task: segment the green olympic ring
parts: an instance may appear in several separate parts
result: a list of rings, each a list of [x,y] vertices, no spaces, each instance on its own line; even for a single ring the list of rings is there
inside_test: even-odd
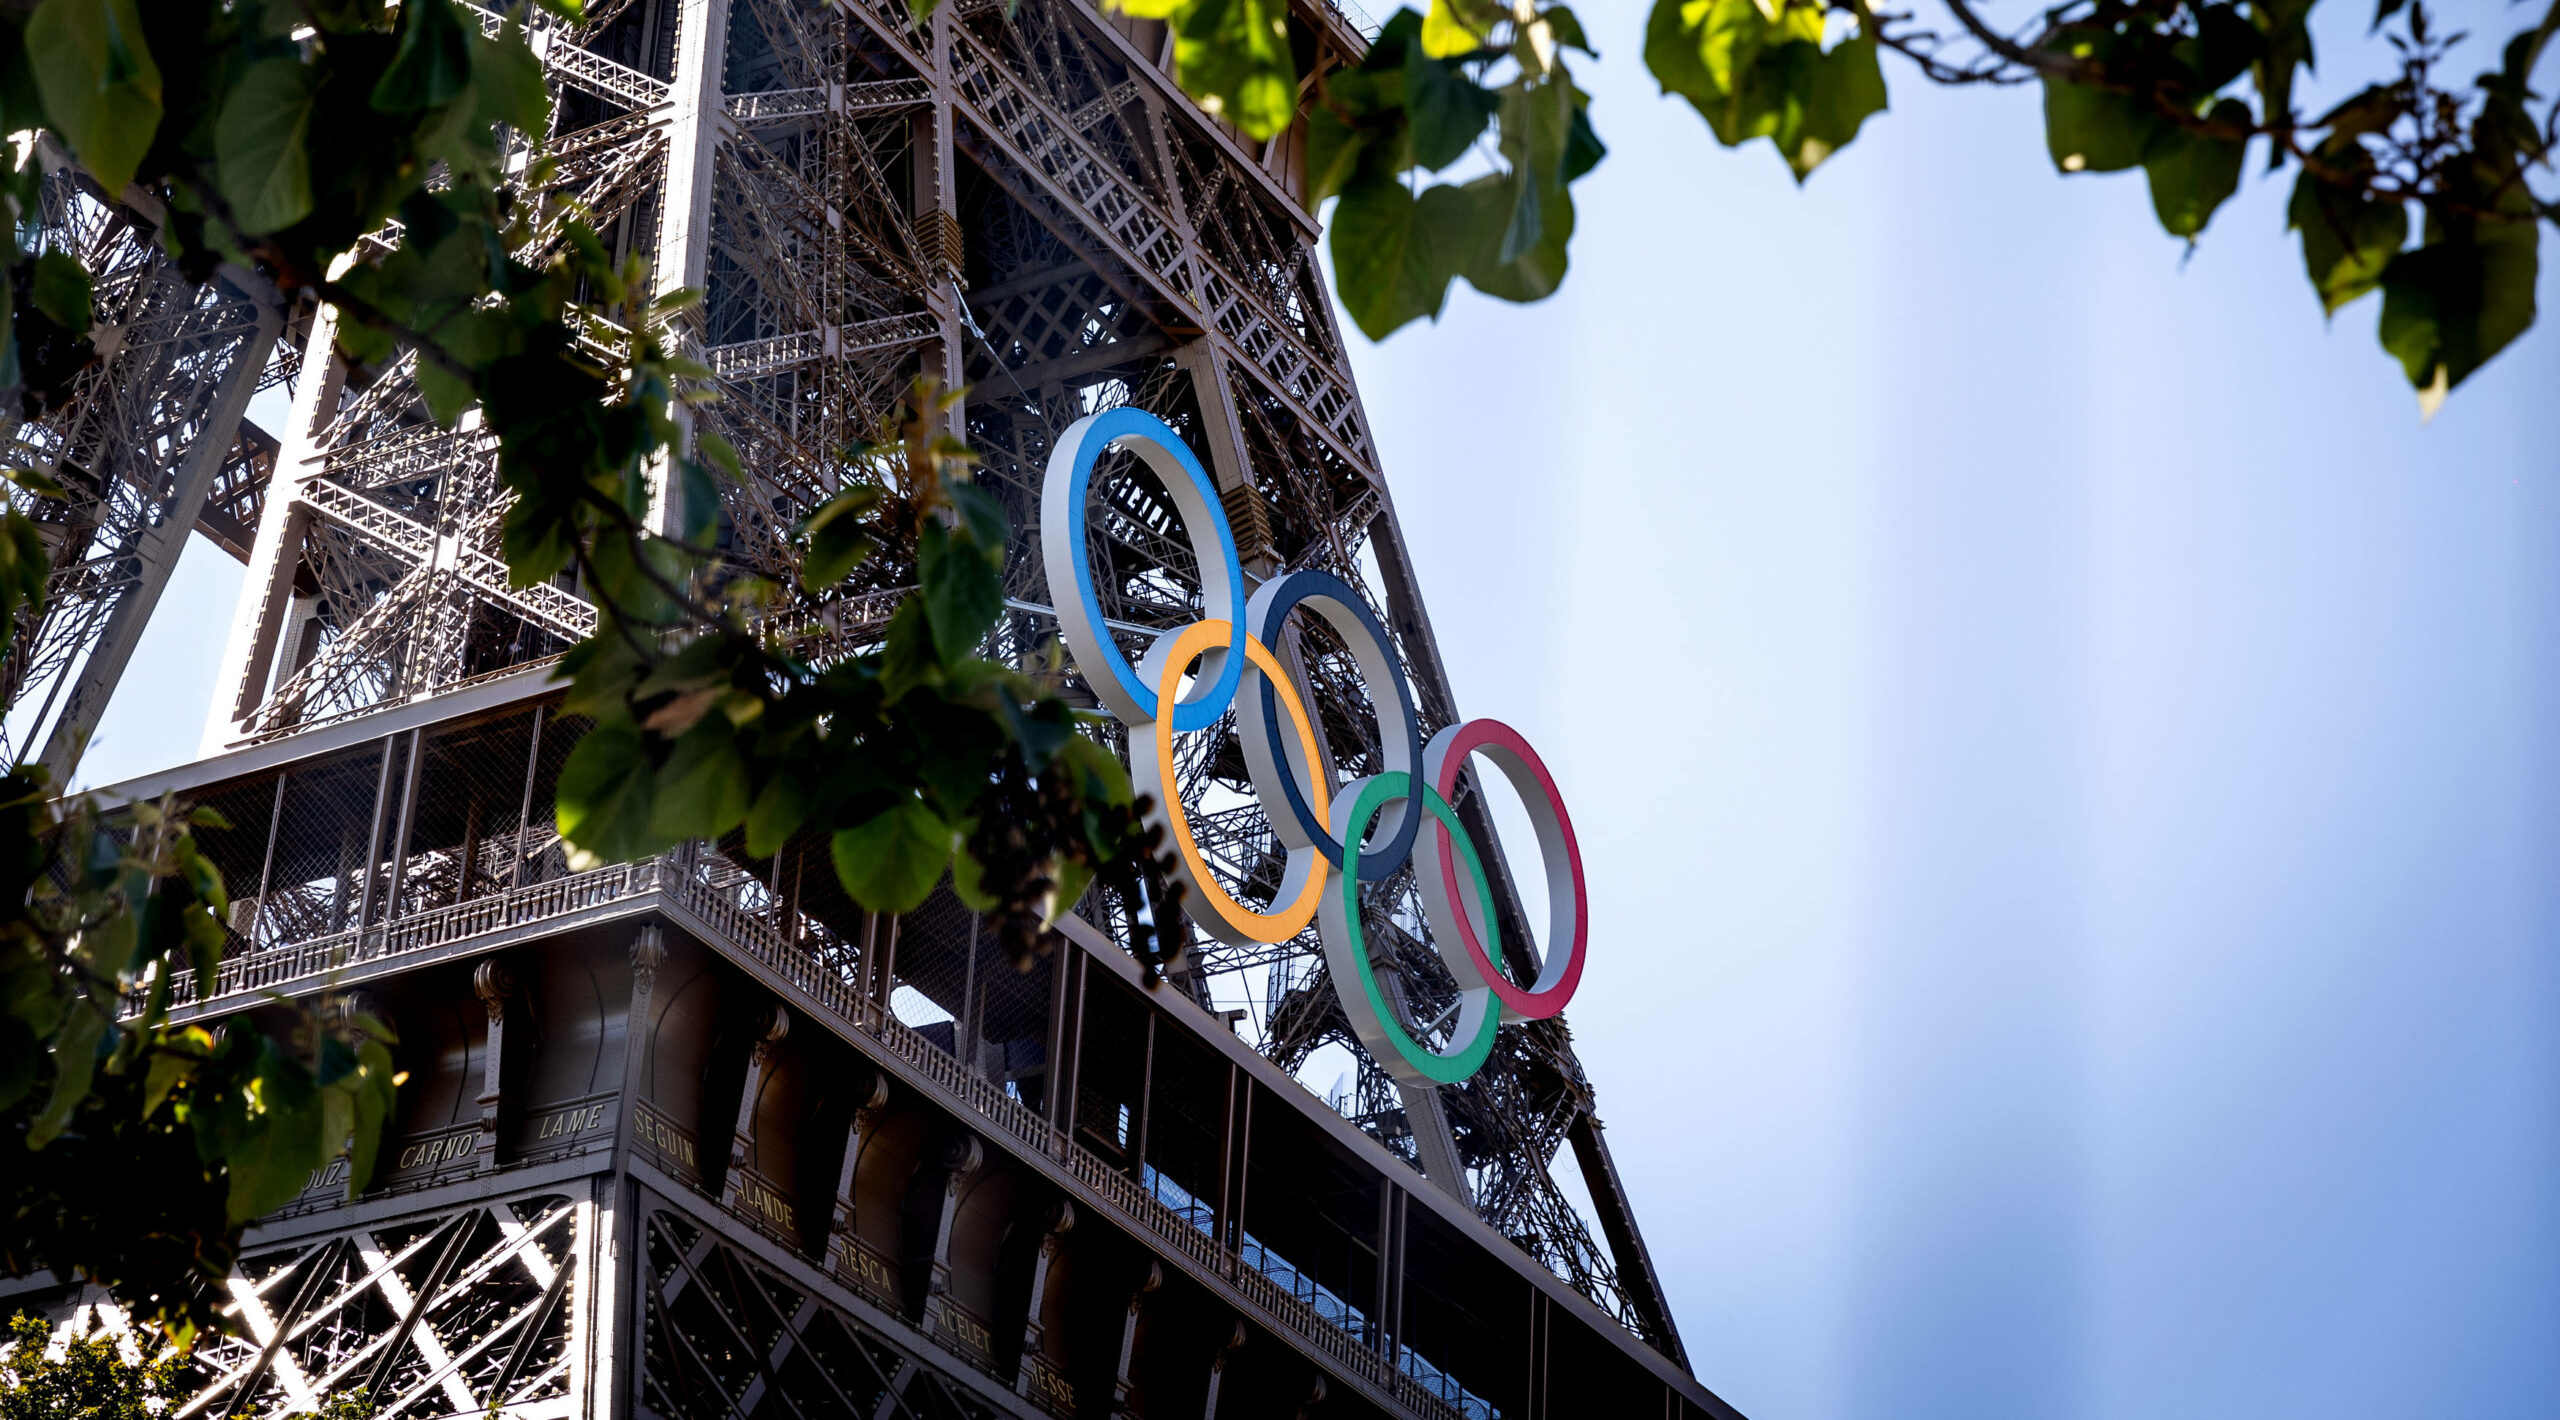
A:
[[[1452,1051],[1435,1051],[1416,1039],[1385,994],[1370,963],[1361,921],[1358,874],[1336,873],[1336,888],[1324,896],[1322,941],[1335,982],[1357,980],[1369,1009],[1346,1011],[1365,1048],[1378,1060],[1399,1060],[1433,1084],[1456,1084],[1474,1074],[1491,1054],[1503,1013],[1501,1001],[1483,985],[1462,989]],[[1417,784],[1413,774],[1389,771],[1357,779],[1333,800],[1331,832],[1345,846],[1363,843],[1373,819],[1389,803],[1410,798]],[[1422,783],[1420,789],[1429,815],[1456,847],[1474,887],[1483,924],[1486,955],[1498,973],[1502,959],[1492,885],[1470,835],[1465,832],[1454,808],[1434,787]],[[1435,933],[1441,958],[1460,983],[1474,978],[1475,972],[1456,941]]]

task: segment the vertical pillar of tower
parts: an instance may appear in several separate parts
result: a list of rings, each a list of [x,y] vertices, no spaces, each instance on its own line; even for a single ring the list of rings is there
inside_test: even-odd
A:
[[[913,205],[914,226],[929,280],[925,298],[940,327],[938,366],[928,354],[926,370],[948,389],[960,387],[965,379],[961,288],[966,284],[963,233],[957,209],[954,82],[951,55],[955,5],[936,6],[922,35],[933,99],[914,119]],[[948,416],[953,435],[966,436],[965,408],[955,403]]]
[[[627,1124],[617,1134],[611,1169],[595,1178],[589,1233],[580,1246],[585,1270],[572,1319],[573,1416],[598,1418],[632,1414],[635,1408],[622,1393],[638,1350],[640,1315],[635,1291],[646,1284],[647,1274],[635,1200],[625,1179],[632,1134]],[[668,954],[662,927],[652,921],[638,928],[630,947],[631,991],[625,1019],[620,1111],[626,1122],[655,1042],[651,1024],[655,986]]]
[[[1207,1420],[1215,1420],[1219,1412],[1220,1394],[1227,1369],[1233,1357],[1247,1342],[1249,1333],[1245,1323],[1240,1319],[1235,1322],[1229,1337],[1218,1349],[1212,1360],[1202,1413]]]
[[[735,1216],[743,1216],[750,1211],[743,1191],[749,1186],[745,1175],[754,1156],[756,1112],[765,1076],[771,1071],[790,1029],[791,1018],[787,1009],[778,1002],[770,1006],[753,1043],[737,1109],[722,1186],[722,1206]]]
[[[220,753],[243,733],[246,721],[264,699],[281,632],[293,605],[294,580],[309,514],[302,504],[301,489],[322,473],[324,415],[336,407],[347,373],[334,351],[337,311],[324,303],[312,319],[298,383],[262,509],[243,588],[216,681],[200,752],[206,758]]]
[[[1133,1404],[1138,1399],[1135,1366],[1147,1306],[1152,1296],[1161,1288],[1164,1278],[1162,1264],[1150,1258],[1133,1288],[1124,1317],[1114,1377],[1111,1420],[1133,1420],[1142,1413]]]
[[[479,1130],[474,1170],[485,1173],[498,1167],[502,1116],[506,1106],[505,1073],[507,1066],[505,1041],[508,1000],[516,988],[511,972],[495,957],[482,961],[474,971],[473,987],[487,1014],[483,1088],[475,1100],[479,1110]]]
[[[868,1092],[853,1112],[848,1128],[827,1234],[825,1265],[829,1273],[855,1282],[860,1289],[874,1293],[884,1290],[879,1285],[862,1281],[863,1265],[856,1233],[859,1169],[864,1148],[877,1130],[890,1099],[888,1078],[874,1071]]]
[[[723,83],[729,0],[677,0],[677,33],[669,105],[658,122],[666,134],[666,176],[653,270],[659,294],[705,287],[712,238],[716,153],[728,130]],[[679,535],[686,515],[673,450],[655,457],[649,472],[653,530],[665,535]],[[677,327],[687,344],[699,344],[699,317],[688,313]],[[690,415],[680,405],[676,416],[688,439],[692,430]]]
[[[180,465],[160,520],[142,529],[135,543],[136,583],[117,601],[97,642],[85,658],[49,734],[41,758],[57,784],[63,782],[124,671],[165,588],[217,476],[232,449],[243,417],[283,326],[282,298],[268,281],[227,265],[216,279],[256,307],[256,326],[221,377],[213,404]]]
[[[1028,1287],[1028,1305],[1015,1387],[1016,1394],[1046,1403],[1068,1392],[1047,1354],[1044,1314],[1052,1270],[1058,1255],[1075,1224],[1076,1213],[1072,1203],[1062,1197],[1050,1204]]]
[[[1211,340],[1204,336],[1177,347],[1173,359],[1187,371],[1202,418],[1202,430],[1212,472],[1249,581],[1257,583],[1278,572],[1268,509],[1245,446],[1226,363]]]
[[[945,1173],[927,1280],[927,1294],[923,1323],[928,1335],[945,1336],[952,1334],[948,1312],[951,1281],[950,1244],[960,1198],[985,1161],[984,1146],[974,1133],[962,1133],[947,1147],[941,1160]]]

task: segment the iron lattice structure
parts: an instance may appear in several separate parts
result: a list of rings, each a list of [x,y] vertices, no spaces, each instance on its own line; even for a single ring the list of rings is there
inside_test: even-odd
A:
[[[47,229],[91,264],[116,337],[69,406],[18,427],[19,450],[75,487],[48,618],[12,651],[6,688],[63,742],[95,720],[189,526],[249,565],[200,766],[179,776],[232,819],[235,963],[201,1001],[373,973],[405,1040],[448,1041],[449,1112],[411,1120],[385,1197],[336,1209],[326,1187],[266,1225],[232,1289],[244,1337],[211,1357],[199,1414],[361,1386],[396,1413],[916,1414],[1091,1413],[1550,1414],[1550,1369],[1639,1367],[1667,1412],[1728,1413],[1695,1385],[1561,1020],[1506,1027],[1490,1064],[1462,1087],[1400,1088],[1356,1046],[1313,937],[1243,950],[1199,938],[1156,1001],[1120,992],[1115,903],[1089,899],[1058,959],[1012,981],[947,894],[906,919],[867,919],[832,890],[822,847],[759,863],[700,844],[658,864],[572,873],[549,818],[549,786],[578,730],[540,707],[542,667],[595,624],[574,585],[507,586],[490,439],[428,419],[406,354],[359,368],[334,355],[331,315],[287,309],[245,272],[192,284],[158,257],[148,216],[108,202],[58,175]],[[919,25],[898,0],[624,0],[534,35],[553,90],[553,182],[665,287],[706,290],[683,330],[722,396],[693,417],[740,450],[743,479],[716,485],[721,546],[741,568],[786,573],[791,525],[867,470],[846,454],[920,372],[969,390],[956,417],[1016,530],[995,653],[1091,702],[1058,661],[1036,528],[1051,444],[1081,415],[1132,404],[1164,418],[1207,458],[1252,579],[1320,567],[1367,594],[1411,675],[1426,735],[1458,718],[1313,251],[1318,230],[1296,187],[1297,131],[1254,145],[1180,96],[1165,28],[1062,0],[948,2]],[[1093,480],[1088,556],[1124,650],[1202,614],[1198,573],[1177,508],[1134,457],[1108,454]],[[568,1093],[530,1087],[506,1029],[564,1030],[520,944],[654,913],[582,1026],[624,1052]],[[1200,845],[1234,894],[1267,902],[1282,866],[1229,722],[1185,740],[1180,778]],[[1466,1330],[1424,1319],[1482,1237],[1529,1269],[1526,1379],[1486,1380]],[[1301,618],[1283,647],[1337,774],[1380,768],[1377,725],[1354,659],[1323,623]],[[1445,1032],[1455,989],[1431,948],[1409,872],[1365,888],[1374,951],[1411,1021]],[[793,1014],[865,1049],[877,1099],[828,1098],[760,1125]],[[776,626],[821,658],[871,646],[902,586],[892,558]],[[680,1026],[647,1017],[663,921],[729,964],[724,1006]],[[963,1202],[989,1190],[988,1141],[1029,1161],[984,1267],[996,1292],[969,1303]],[[888,1234],[864,1240],[854,1161],[887,1147],[883,1109],[908,1131]],[[1254,1142],[1301,1115],[1337,1174],[1252,1186]],[[1364,34],[1321,0],[1290,15],[1302,66],[1355,62]],[[1148,1300],[1202,1258],[1226,1320],[1177,1322]],[[566,1120],[610,1150],[596,1180],[521,1135]],[[815,1121],[844,1167],[756,1162]],[[292,409],[275,437],[242,417],[250,393],[286,381]],[[703,1093],[669,1105],[642,1074],[695,1062]],[[1114,1326],[1041,1311],[1067,1294],[1113,1297]],[[1221,1391],[1229,1362],[1293,1397],[1267,1406]],[[1079,1207],[1141,1240],[1132,1253],[1071,1233]],[[1493,852],[1506,943],[1528,919]],[[1279,1363],[1244,1342],[1269,1330],[1312,1361]],[[1176,1351],[1203,1358],[1206,1390],[1161,1370]],[[1489,845],[1488,807],[1470,783],[1458,807]],[[1167,1070],[1188,1051],[1224,1096]],[[1279,1196],[1335,1231],[1272,1213]],[[1253,1111],[1265,1075],[1290,1091]]]
[[[303,346],[286,335],[288,313],[263,277],[228,266],[201,281],[177,269],[160,250],[155,215],[109,201],[47,146],[37,154],[48,169],[34,223],[41,246],[78,257],[93,279],[94,326],[86,342],[35,356],[80,366],[67,396],[55,407],[0,409],[0,461],[51,476],[67,495],[60,499],[8,495],[39,524],[51,561],[44,615],[19,629],[0,662],[0,744],[18,758],[39,758],[60,777],[70,768],[133,655],[191,529],[244,558],[278,444],[245,417],[252,396],[293,378]]]

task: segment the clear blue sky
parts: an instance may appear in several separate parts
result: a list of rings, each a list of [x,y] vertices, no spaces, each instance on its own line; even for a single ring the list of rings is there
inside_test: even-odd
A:
[[[2140,177],[2059,179],[2048,166],[2034,93],[1934,93],[1890,70],[1896,107],[1798,193],[1767,145],[1727,154],[1641,74],[1637,6],[1586,9],[1603,49],[1594,115],[1613,156],[1584,184],[1573,274],[1559,299],[1525,311],[1477,298],[1354,358],[1464,710],[1519,722],[1555,763],[1593,866],[1595,958],[1570,1017],[1701,1378],[1760,1420],[2560,1415],[2559,807],[2553,747],[2560,672],[2560,279],[2541,283],[2547,325],[2458,392],[2431,427],[2373,341],[2374,300],[2324,326],[2283,226],[2284,186],[2251,180],[2190,258],[2153,224]],[[2364,19],[2332,0],[2324,88],[2355,82]],[[2462,18],[2502,39],[2521,13],[2496,4]]]
[[[1896,108],[1799,193],[1765,146],[1728,155],[1641,75],[1636,6],[1594,4],[1596,118],[1613,156],[1584,184],[1574,272],[1559,299],[1524,310],[1460,295],[1446,320],[1354,355],[1463,708],[1520,724],[1558,770],[1592,864],[1595,958],[1570,1017],[1700,1376],[1758,1420],[2560,1415],[2560,758],[2560,279],[2541,286],[2552,322],[2457,393],[2430,428],[2373,342],[2371,300],[2324,327],[2282,227],[2282,187],[2251,181],[2190,259],[2153,226],[2139,177],[2059,180],[2044,159],[2033,93],[1935,94],[1891,70]],[[161,673],[118,697],[86,777],[98,783],[191,756],[239,572],[199,543],[144,652]],[[2361,16],[2340,12],[2324,37],[2330,89],[2356,81]],[[2520,13],[2492,4],[2467,19],[2502,35]]]

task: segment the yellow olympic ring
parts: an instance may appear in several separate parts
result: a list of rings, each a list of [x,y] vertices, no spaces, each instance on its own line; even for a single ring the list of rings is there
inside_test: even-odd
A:
[[[1322,902],[1329,864],[1315,847],[1291,848],[1273,912],[1257,912],[1237,900],[1223,888],[1198,848],[1179,797],[1173,747],[1174,715],[1160,712],[1151,722],[1155,754],[1132,753],[1133,779],[1154,800],[1148,819],[1165,829],[1176,845],[1181,876],[1207,911],[1193,915],[1213,936],[1232,945],[1272,944],[1294,937],[1312,921]],[[1160,636],[1141,664],[1140,679],[1155,690],[1159,707],[1175,706],[1180,679],[1192,661],[1233,645],[1231,623],[1221,619],[1205,619]],[[1257,637],[1243,637],[1248,663],[1269,679],[1286,709],[1303,752],[1302,766],[1322,765],[1313,723],[1280,661]],[[1330,789],[1321,773],[1310,773],[1307,788],[1319,817],[1330,813]]]

